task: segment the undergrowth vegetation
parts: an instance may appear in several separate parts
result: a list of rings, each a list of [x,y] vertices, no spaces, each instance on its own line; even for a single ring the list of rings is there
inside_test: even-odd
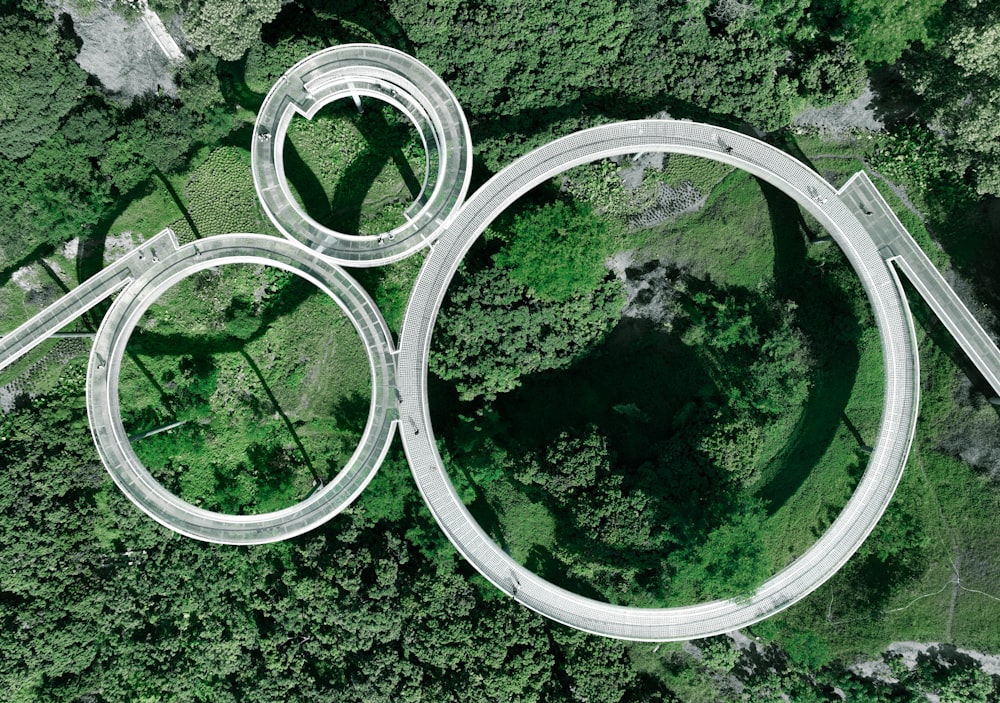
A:
[[[378,101],[363,100],[364,112],[359,113],[352,101],[344,100],[325,107],[311,121],[297,116],[289,126],[285,147],[285,167],[291,188],[305,212],[318,222],[338,232],[373,235],[388,231],[403,224],[405,210],[419,193],[424,182],[425,166],[423,147],[414,128],[400,112]]]
[[[368,366],[359,336],[334,303],[298,276],[270,267],[230,266],[202,271],[183,281],[147,311],[129,343],[122,370],[120,393],[126,429],[133,435],[137,453],[158,480],[185,499],[208,509],[234,513],[263,512],[289,506],[336,475],[356,447],[367,411],[370,384]],[[143,437],[180,421],[183,425]]]

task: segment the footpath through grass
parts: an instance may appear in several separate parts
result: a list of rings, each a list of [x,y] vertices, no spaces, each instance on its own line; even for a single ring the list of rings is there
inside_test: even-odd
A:
[[[753,633],[785,643],[800,640],[810,632],[811,654],[823,661],[878,655],[892,641],[942,642],[986,652],[1000,652],[1000,538],[995,527],[1000,510],[1000,490],[989,458],[1000,434],[1000,412],[986,401],[989,390],[915,291],[907,285],[908,299],[917,324],[921,371],[921,404],[914,444],[904,475],[885,516],[856,555],[826,584],[802,602],[751,629]],[[948,267],[949,255],[932,242],[926,228],[877,177],[872,178],[936,265]],[[811,137],[798,140],[806,154],[836,153],[837,144]],[[823,170],[843,169],[830,175],[831,180],[845,179],[857,162],[816,159]],[[917,204],[935,201],[935,195],[913,190],[907,194]],[[838,148],[858,154],[858,144],[849,143]]]

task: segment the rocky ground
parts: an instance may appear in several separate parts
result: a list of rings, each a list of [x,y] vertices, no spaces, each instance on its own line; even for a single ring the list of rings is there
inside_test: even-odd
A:
[[[793,126],[813,128],[827,134],[836,134],[860,130],[872,132],[883,131],[884,125],[877,115],[873,102],[875,95],[870,84],[861,95],[847,104],[818,108],[808,108],[793,119]]]
[[[173,76],[176,66],[167,59],[138,15],[126,17],[114,11],[107,0],[99,0],[91,10],[82,10],[71,0],[60,0],[55,12],[71,15],[74,32],[81,38],[82,45],[76,60],[83,69],[97,78],[106,90],[127,99],[149,93],[176,94],[176,87]]]

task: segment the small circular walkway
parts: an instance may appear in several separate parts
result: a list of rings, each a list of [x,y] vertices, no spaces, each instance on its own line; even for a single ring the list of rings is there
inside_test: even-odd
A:
[[[297,63],[274,84],[259,110],[251,150],[252,173],[258,196],[267,215],[285,236],[302,243],[343,265],[378,266],[403,258],[432,242],[450,221],[466,196],[471,176],[472,152],[468,123],[453,93],[435,73],[411,56],[391,48],[364,44],[347,44],[320,51]],[[284,164],[285,139],[290,122],[297,113],[311,120],[322,107],[340,99],[358,99],[364,95],[393,105],[409,119],[421,137],[426,156],[422,189],[404,214],[406,222],[391,231],[374,236],[357,236],[337,232],[317,222],[305,212],[290,190]]]
[[[252,234],[232,234],[207,238],[182,247],[152,265],[119,296],[102,321],[92,347],[87,378],[87,406],[91,429],[100,457],[116,483],[131,501],[161,524],[184,535],[211,542],[231,544],[253,544],[284,540],[318,527],[349,505],[362,491],[378,469],[391,443],[396,417],[394,350],[391,335],[376,305],[354,279],[322,257],[277,237]],[[175,496],[155,480],[137,457],[120,418],[119,372],[128,339],[143,313],[174,284],[200,270],[227,264],[255,264],[282,268],[309,280],[336,302],[351,321],[364,343],[372,376],[372,398],[367,423],[359,446],[335,478],[302,502],[281,511],[252,515],[230,515],[203,510]]]

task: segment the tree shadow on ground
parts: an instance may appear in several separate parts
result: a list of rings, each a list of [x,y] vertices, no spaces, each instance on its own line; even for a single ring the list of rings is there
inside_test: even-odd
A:
[[[656,458],[656,443],[671,434],[674,419],[691,398],[714,395],[717,390],[703,362],[693,350],[664,328],[647,319],[623,318],[598,346],[570,368],[545,372],[525,378],[519,388],[498,398],[494,405],[507,426],[507,436],[518,440],[512,450],[536,450],[545,446],[564,432],[579,432],[592,423],[601,428],[623,464],[636,465]]]
[[[771,515],[779,509],[796,493],[832,442],[844,416],[860,361],[857,345],[862,329],[843,299],[843,293],[809,263],[806,251],[807,240],[815,239],[797,204],[770,184],[759,182],[768,207],[774,240],[774,274],[776,290],[780,298],[797,302],[796,322],[809,341],[809,348],[816,365],[816,376],[800,421],[781,456],[776,459],[774,469],[757,490],[757,495],[766,501]]]
[[[370,395],[355,391],[338,399],[333,408],[332,413],[338,428],[354,433],[359,436],[363,433],[366,426],[372,399]]]
[[[247,108],[255,112],[259,111],[265,97],[265,93],[259,93],[251,89],[246,82],[246,70],[247,56],[245,55],[237,61],[219,61],[216,70],[216,75],[219,81],[219,85],[223,98],[230,107],[234,108],[238,106]]]
[[[890,129],[896,128],[903,124],[912,122],[916,115],[916,108],[922,100],[908,86],[900,74],[899,69],[893,66],[887,66],[871,71],[869,75],[872,91],[872,99],[868,107],[874,110],[875,118],[883,123]]]
[[[266,395],[274,411],[280,418],[299,452],[301,458],[315,481],[320,482],[325,478],[319,475],[293,424],[274,395],[260,369],[246,350],[241,348],[240,353],[243,359],[253,372]]]
[[[55,245],[49,244],[41,244],[19,260],[0,270],[0,286],[4,286],[12,280],[13,274],[22,268],[39,262],[45,257],[51,256],[56,250]]]
[[[82,283],[103,270],[106,247],[106,240],[113,224],[133,200],[139,197],[150,188],[151,178],[133,188],[128,194],[116,201],[114,208],[105,214],[87,236],[81,238],[77,251],[76,264],[77,282]],[[81,321],[89,331],[96,330],[111,304],[110,300],[104,300],[82,316]]]
[[[665,443],[685,426],[686,409],[719,393],[698,353],[660,325],[646,319],[624,318],[602,342],[570,369],[546,372],[525,378],[521,387],[497,399],[495,406],[504,433],[493,438],[514,457],[528,452],[542,452],[564,433],[579,437],[595,424],[606,439],[612,456],[612,471],[623,476],[621,491],[628,496],[638,489],[648,498],[652,524],[661,530],[680,531],[683,522],[687,544],[700,543],[732,506],[720,494],[729,479],[720,468],[672,452]],[[566,550],[606,564],[640,569],[639,589],[662,600],[668,588],[661,580],[668,552],[621,545],[610,546],[605,535],[581,532],[568,512],[572,509],[536,486],[518,486],[534,500],[543,503],[556,518],[556,537]],[[603,600],[596,590],[568,574],[567,566],[540,546],[533,552],[534,562],[525,565],[559,585]]]
[[[367,195],[388,162],[393,163],[411,198],[417,198],[424,182],[415,174],[405,156],[403,148],[411,138],[412,130],[408,124],[390,125],[375,101],[365,99],[368,109],[361,114],[350,114],[354,107],[336,103],[323,109],[314,119],[319,119],[324,113],[348,118],[355,125],[367,147],[351,161],[337,180],[332,194],[328,195],[321,182],[304,161],[291,139],[285,136],[285,167],[288,180],[298,194],[302,207],[311,218],[336,231],[348,234],[359,234],[361,218],[366,205]]]
[[[912,316],[919,329],[923,330],[931,340],[969,380],[974,391],[980,393],[988,399],[997,396],[989,383],[943,324],[912,285],[906,277],[900,276]],[[1000,406],[996,406],[998,414],[1000,412]]]
[[[185,354],[197,356],[208,356],[217,352],[242,352],[246,346],[265,335],[270,325],[283,316],[292,313],[312,295],[319,293],[318,289],[308,281],[296,275],[290,277],[278,292],[270,298],[259,317],[259,323],[250,335],[238,336],[226,334],[202,335],[193,335],[185,333],[161,333],[154,330],[145,330],[141,333],[130,337],[128,345],[132,350],[150,356]]]
[[[294,188],[299,197],[299,201],[308,216],[320,223],[328,222],[330,217],[330,199],[319,179],[306,164],[292,141],[286,137],[284,148],[284,165],[289,184]]]
[[[194,221],[179,195],[163,172],[158,169],[154,169],[154,175],[160,182],[171,198],[180,213],[196,238],[201,240],[202,236],[198,227]]]

